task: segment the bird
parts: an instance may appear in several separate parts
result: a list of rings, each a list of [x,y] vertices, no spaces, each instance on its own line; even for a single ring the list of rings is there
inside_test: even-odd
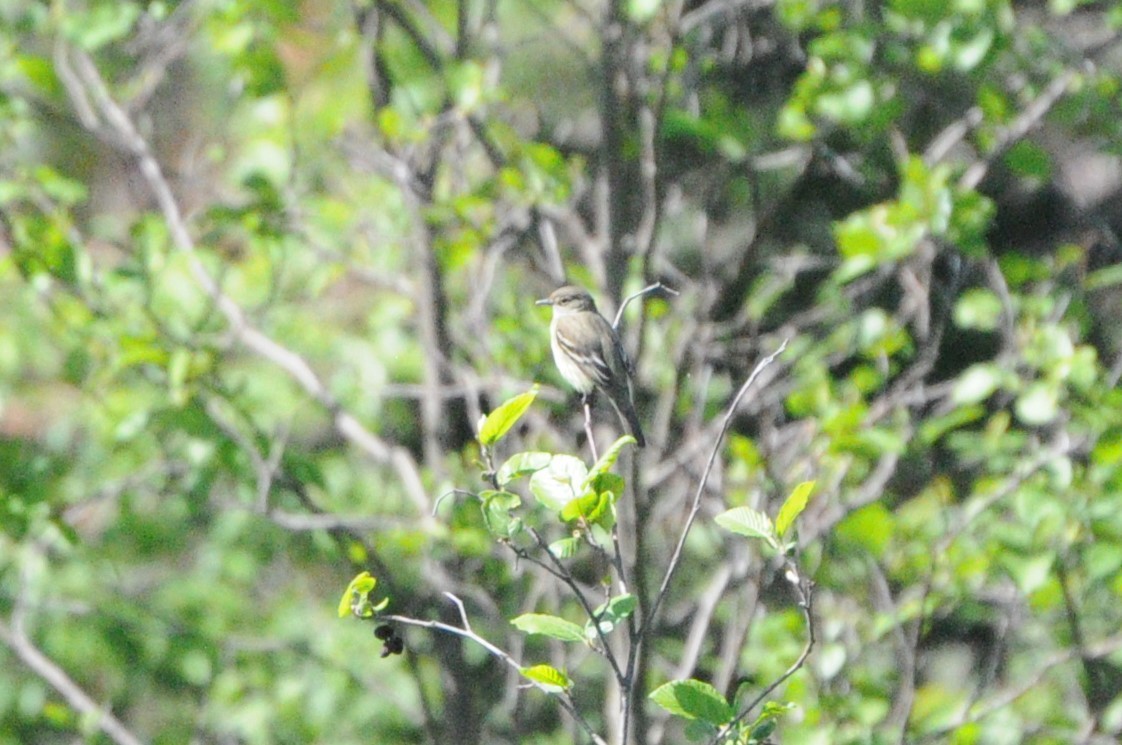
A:
[[[566,382],[578,391],[586,405],[595,389],[603,392],[621,419],[625,421],[638,446],[643,448],[646,443],[632,400],[631,379],[631,365],[613,327],[597,310],[594,300],[588,291],[578,286],[567,285],[555,290],[546,298],[536,301],[537,305],[552,306],[552,318],[550,326],[551,347],[555,363]]]

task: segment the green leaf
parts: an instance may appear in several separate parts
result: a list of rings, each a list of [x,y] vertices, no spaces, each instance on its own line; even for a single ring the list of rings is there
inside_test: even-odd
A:
[[[769,701],[764,704],[763,709],[751,725],[750,730],[752,738],[758,742],[764,742],[769,735],[774,731],[777,719],[795,708],[795,704],[790,702],[782,702]]]
[[[542,664],[521,669],[521,674],[544,691],[551,693],[559,693],[568,689],[572,686],[571,680],[562,672],[551,666]]]
[[[627,11],[631,21],[637,24],[641,24],[646,22],[653,18],[662,4],[662,0],[630,0],[627,4]]]
[[[624,490],[624,481],[619,475],[608,473],[600,473],[586,480],[585,492],[565,505],[560,512],[560,518],[566,522],[581,520],[586,523],[598,525],[606,530],[611,528],[615,521],[615,515],[612,508]]]
[[[496,480],[502,486],[506,486],[516,479],[536,472],[547,467],[554,456],[550,453],[538,451],[528,451],[513,455],[499,468],[496,474]]]
[[[560,514],[561,519],[566,522],[582,521],[589,524],[594,524],[601,520],[609,510],[612,502],[612,494],[608,492],[599,493],[594,490],[590,490],[583,495],[572,500],[561,509]]]
[[[541,635],[568,642],[585,640],[585,634],[581,626],[556,616],[545,614],[523,614],[511,620],[511,624],[525,633]]]
[[[636,443],[635,437],[628,435],[624,435],[617,440],[597,461],[589,472],[589,479],[590,481],[597,476],[608,472],[616,462],[623,448],[627,445]]]
[[[534,401],[539,391],[539,386],[535,384],[530,391],[516,396],[506,401],[486,416],[480,428],[479,441],[485,447],[491,447],[501,439],[508,432]]]
[[[1001,383],[1002,374],[1001,369],[994,363],[978,363],[966,369],[957,379],[952,390],[952,401],[957,405],[970,405],[979,403],[985,400],[997,390]]]
[[[141,13],[140,7],[136,4],[126,2],[98,3],[85,13],[62,13],[62,26],[66,35],[87,51],[94,51],[112,42],[125,38],[133,28]]]
[[[531,491],[541,504],[552,510],[560,511],[571,501],[584,493],[584,484],[587,477],[587,469],[584,463],[575,456],[563,455],[553,455],[547,467],[533,473],[530,482]]]
[[[599,633],[607,634],[614,630],[619,624],[633,613],[637,606],[637,600],[633,595],[625,594],[611,599],[594,610],[592,619],[586,624],[585,635],[589,638],[595,638],[598,634],[594,622],[599,625]]]
[[[1039,381],[1030,384],[1015,402],[1014,410],[1019,420],[1023,423],[1030,426],[1040,426],[1048,423],[1055,419],[1059,412],[1059,392],[1056,384],[1049,382]]]
[[[984,331],[993,331],[997,329],[1000,323],[1003,311],[1002,301],[995,293],[987,289],[976,288],[964,292],[955,305],[953,314],[955,323],[960,328]]]
[[[1005,163],[1017,174],[1024,177],[1045,181],[1051,178],[1053,169],[1050,155],[1044,148],[1028,140],[1021,140],[1014,144],[1004,156]]]
[[[575,555],[578,551],[582,542],[581,536],[570,536],[553,542],[549,545],[549,549],[557,558],[564,559],[568,559]]]
[[[521,498],[516,494],[504,491],[486,490],[479,495],[482,501],[481,508],[485,524],[492,535],[498,538],[510,538],[521,530],[522,524],[520,519],[512,516],[510,511],[521,505]]]
[[[625,488],[624,480],[620,475],[609,473],[601,473],[587,480],[588,488],[599,493],[610,492],[612,497],[613,505],[623,493]]]
[[[1088,273],[1083,285],[1085,290],[1102,289],[1100,288],[1122,285],[1122,264],[1116,264]]]
[[[815,113],[842,124],[859,125],[867,119],[876,105],[876,93],[870,81],[866,80],[857,80],[853,84],[832,92],[824,92],[816,99],[814,107]]]
[[[733,709],[724,698],[711,684],[691,679],[683,681],[671,681],[659,687],[650,694],[649,698],[669,713],[690,720],[700,720],[715,726],[720,726],[730,721],[734,715]]]
[[[39,165],[34,172],[35,178],[48,196],[57,201],[67,205],[73,205],[86,201],[88,194],[88,189],[84,183],[64,176],[54,169],[47,165]]]
[[[339,617],[346,617],[367,602],[368,595],[376,587],[377,581],[368,571],[363,571],[352,579],[341,598],[338,609]]]
[[[926,445],[932,444],[949,432],[981,419],[985,414],[985,408],[978,404],[954,408],[944,416],[931,415],[920,425],[918,432],[918,440]]]
[[[741,506],[727,511],[716,516],[715,521],[718,525],[736,534],[751,538],[762,538],[772,547],[778,549],[778,538],[771,521],[766,514],[748,507]]]
[[[1054,552],[1048,551],[1035,555],[1025,556],[1011,552],[1005,552],[999,557],[999,562],[1017,584],[1022,593],[1029,595],[1041,588],[1048,581],[1055,563],[1056,557]]]
[[[866,506],[851,512],[834,528],[834,536],[844,544],[861,546],[877,557],[881,555],[887,547],[895,528],[895,517],[881,502],[874,502]]]
[[[780,538],[785,537],[788,530],[807,505],[809,497],[815,485],[815,481],[808,481],[798,484],[785,501],[778,514],[775,523],[775,530]]]

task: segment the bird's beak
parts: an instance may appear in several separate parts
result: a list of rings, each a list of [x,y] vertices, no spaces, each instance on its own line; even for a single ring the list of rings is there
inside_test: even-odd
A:
[[[553,301],[548,298],[543,298],[535,301],[535,305],[542,306],[549,306],[553,305]]]

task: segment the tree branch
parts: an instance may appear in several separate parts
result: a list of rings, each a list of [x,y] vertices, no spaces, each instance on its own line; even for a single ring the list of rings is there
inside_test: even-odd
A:
[[[118,745],[142,745],[142,740],[134,734],[107,708],[99,704],[67,675],[65,671],[34,645],[23,632],[18,621],[11,627],[0,620],[0,638],[16,655],[22,662],[63,697],[69,705],[84,717],[90,717],[96,724],[97,728]]]
[[[332,414],[335,429],[374,460],[391,465],[397,472],[406,493],[411,497],[423,519],[430,519],[431,505],[416,464],[406,450],[386,442],[368,430],[342,407],[304,359],[268,336],[251,324],[242,310],[222,289],[206,268],[197,251],[184,217],[159,164],[148,143],[140,134],[126,112],[113,100],[100,73],[88,55],[81,50],[71,50],[77,77],[61,76],[72,101],[80,111],[91,105],[115,137],[115,144],[131,155],[155,198],[177,249],[188,257],[191,271],[197,283],[210,297],[225,318],[234,336],[249,349],[287,373],[309,395]],[[83,123],[93,131],[103,133],[98,124],[83,117]],[[68,61],[66,50],[56,52],[56,58]]]
[[[445,596],[456,605],[460,614],[463,627],[458,627],[438,621],[425,620],[391,614],[379,615],[377,619],[412,626],[442,631],[474,642],[482,647],[490,654],[521,675],[524,667],[505,651],[477,634],[471,629],[463,602],[454,594],[446,592]],[[582,716],[567,692],[564,694],[545,692],[557,701],[562,708],[576,721],[596,745],[607,745],[606,741],[594,730],[591,724]]]

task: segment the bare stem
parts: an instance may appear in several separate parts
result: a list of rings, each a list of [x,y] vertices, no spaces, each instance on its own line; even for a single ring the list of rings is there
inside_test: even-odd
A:
[[[474,632],[471,628],[462,599],[449,592],[444,592],[445,596],[456,605],[459,611],[463,627],[458,627],[438,621],[417,619],[411,617],[388,614],[377,616],[378,620],[440,631],[467,639],[483,647],[486,651],[521,675],[523,668],[510,654]],[[553,696],[564,710],[576,721],[596,745],[607,745],[606,741],[594,730],[591,724],[581,715],[572,699],[567,692],[557,693],[546,691],[547,695]],[[137,740],[134,745],[140,745]]]
[[[786,569],[788,576],[799,598],[799,603],[807,630],[807,639],[802,651],[796,660],[775,680],[754,697],[735,718],[719,730],[718,734],[713,740],[714,745],[720,741],[750,715],[754,709],[804,665],[816,642],[816,637],[813,622],[812,592],[813,586],[811,581],[802,577],[797,565],[792,559],[788,559]]]
[[[593,463],[597,462],[599,458],[592,429],[590,400],[590,396],[582,396],[582,403],[585,417],[584,424],[586,435],[591,453]]]
[[[644,641],[653,631],[661,605],[667,595],[672,578],[680,562],[687,537],[698,514],[705,487],[712,471],[723,440],[732,422],[733,417],[742,399],[760,375],[786,348],[789,340],[785,339],[774,352],[760,360],[734,397],[725,413],[721,428],[713,445],[704,471],[698,483],[686,522],[679,537],[659,589],[648,613],[644,617],[638,630],[632,637],[625,680],[628,685],[634,684],[636,667],[640,658]],[[633,706],[625,703],[622,735],[621,742],[627,742]]]
[[[656,291],[660,291],[673,296],[679,296],[679,292],[665,285],[661,282],[657,282],[646,287],[639,291],[628,296],[621,302],[613,321],[613,329],[618,330],[623,314],[627,306],[634,300],[642,296]]]
[[[0,641],[7,645],[23,663],[61,695],[73,709],[85,717],[90,717],[107,737],[118,745],[142,745],[141,739],[134,734],[107,708],[99,704],[87,693],[60,667],[37,647],[32,642],[17,624],[10,627],[0,620]]]
[[[432,508],[417,465],[407,450],[385,441],[366,428],[340,405],[326,385],[303,357],[278,342],[253,325],[241,307],[225,293],[198,253],[184,215],[160,164],[147,140],[143,137],[128,114],[112,96],[98,68],[86,52],[68,48],[60,41],[54,56],[70,98],[85,126],[131,156],[157,202],[176,248],[187,257],[194,279],[224,316],[233,335],[247,348],[285,372],[310,396],[331,413],[336,431],[376,461],[391,465],[396,471],[404,490],[414,501],[420,514],[427,519]]]
[[[668,591],[669,585],[680,562],[686,540],[699,511],[704,490],[713,468],[724,438],[731,425],[733,417],[743,397],[765,368],[769,366],[786,348],[789,340],[785,338],[778,348],[759,362],[736,394],[725,413],[721,428],[711,450],[706,466],[695,491],[688,516],[672,555],[649,615],[645,620],[641,633],[641,637],[646,635],[654,625],[661,605]]]

